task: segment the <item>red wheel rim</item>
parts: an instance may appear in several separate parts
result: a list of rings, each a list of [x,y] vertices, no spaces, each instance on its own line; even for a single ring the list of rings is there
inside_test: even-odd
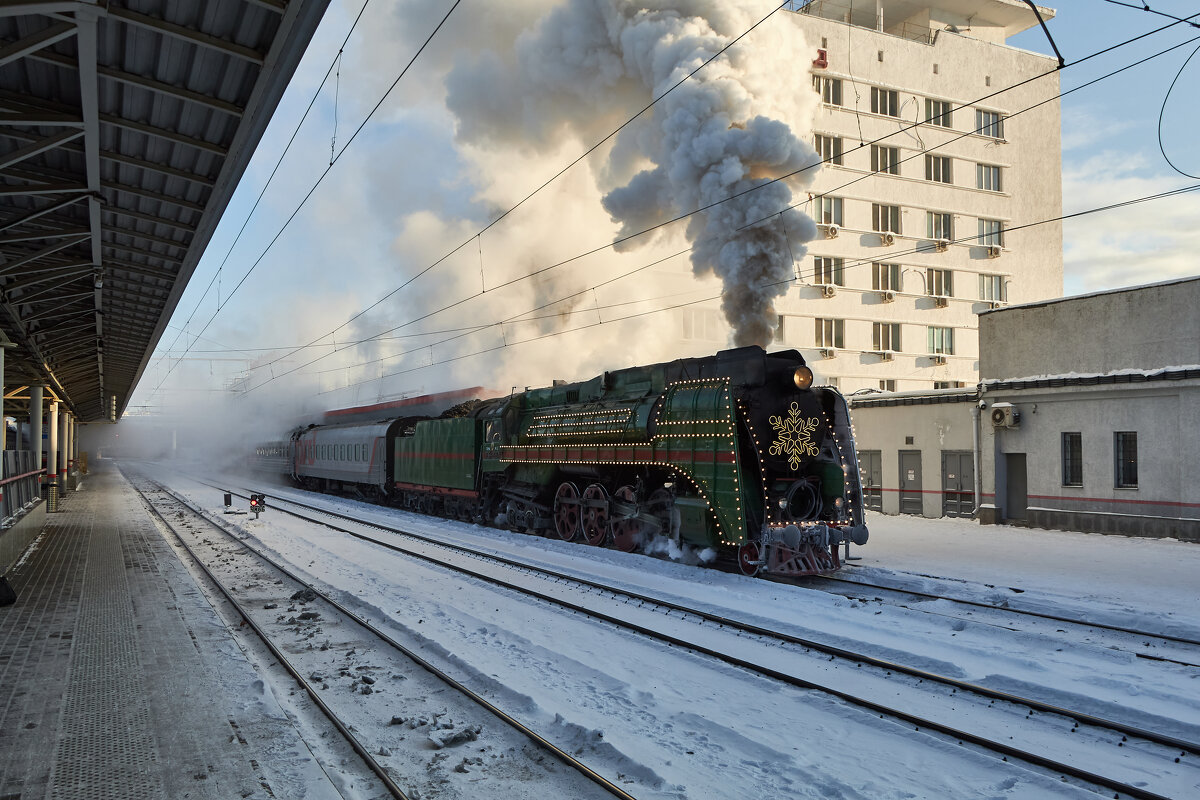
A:
[[[578,489],[572,482],[564,482],[559,487],[555,495],[554,513],[555,527],[559,537],[565,541],[570,541],[576,538],[580,530],[581,508]]]
[[[582,528],[584,537],[588,544],[595,546],[604,546],[607,537],[609,516],[609,500],[607,492],[602,485],[592,484],[585,489],[583,496]]]
[[[611,528],[614,544],[619,549],[625,552],[631,552],[638,544],[643,526],[641,521],[635,518],[628,518],[612,521]],[[613,493],[613,498],[624,503],[637,506],[636,493],[631,486],[626,485],[619,488]]]
[[[754,563],[760,560],[760,548],[758,543],[751,541],[740,546],[738,550],[738,559],[739,567],[742,573],[749,576],[756,575],[762,568],[762,564]]]

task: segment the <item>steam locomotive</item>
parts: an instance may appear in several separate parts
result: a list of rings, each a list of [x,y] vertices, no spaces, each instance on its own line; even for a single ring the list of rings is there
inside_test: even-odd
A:
[[[525,391],[501,398],[460,403],[439,416],[405,415],[401,408],[384,420],[312,425],[295,430],[287,439],[258,446],[252,461],[257,470],[286,475],[299,486],[320,491],[355,494],[402,508],[627,551],[649,550],[662,539],[735,562],[743,573],[791,576],[826,573],[839,568],[839,544],[867,542],[861,486],[847,404],[836,389],[812,386],[813,375],[797,350],[768,353],[756,346],[723,351],[711,356],[611,371],[590,380]]]

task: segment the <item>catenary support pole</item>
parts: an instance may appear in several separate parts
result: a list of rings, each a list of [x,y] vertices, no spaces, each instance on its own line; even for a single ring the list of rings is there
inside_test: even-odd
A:
[[[33,383],[30,387],[31,398],[30,403],[30,449],[33,453],[33,469],[38,470],[43,467],[42,452],[42,430],[44,409],[43,408],[43,385]],[[43,478],[39,483],[45,483]]]
[[[47,486],[47,512],[56,512],[58,504],[57,463],[58,450],[59,406],[58,401],[52,401],[49,406],[48,425],[48,442],[46,476]]]

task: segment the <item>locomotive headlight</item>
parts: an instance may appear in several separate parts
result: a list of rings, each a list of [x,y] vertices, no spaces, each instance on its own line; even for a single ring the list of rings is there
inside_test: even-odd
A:
[[[806,366],[800,366],[794,372],[792,378],[794,385],[799,389],[804,390],[809,389],[812,385],[814,377],[812,371]]]

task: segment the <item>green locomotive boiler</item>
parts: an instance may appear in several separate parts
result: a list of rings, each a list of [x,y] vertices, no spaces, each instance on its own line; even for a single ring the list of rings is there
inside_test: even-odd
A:
[[[705,555],[734,559],[746,574],[804,575],[832,571],[839,566],[838,545],[867,542],[861,488],[847,405],[836,389],[812,386],[813,376],[799,352],[791,350],[768,354],[760,347],[744,347],[704,357],[612,371],[584,382],[562,383],[479,403],[464,416],[424,420],[395,435],[390,496],[397,505],[625,551],[687,545]]]

